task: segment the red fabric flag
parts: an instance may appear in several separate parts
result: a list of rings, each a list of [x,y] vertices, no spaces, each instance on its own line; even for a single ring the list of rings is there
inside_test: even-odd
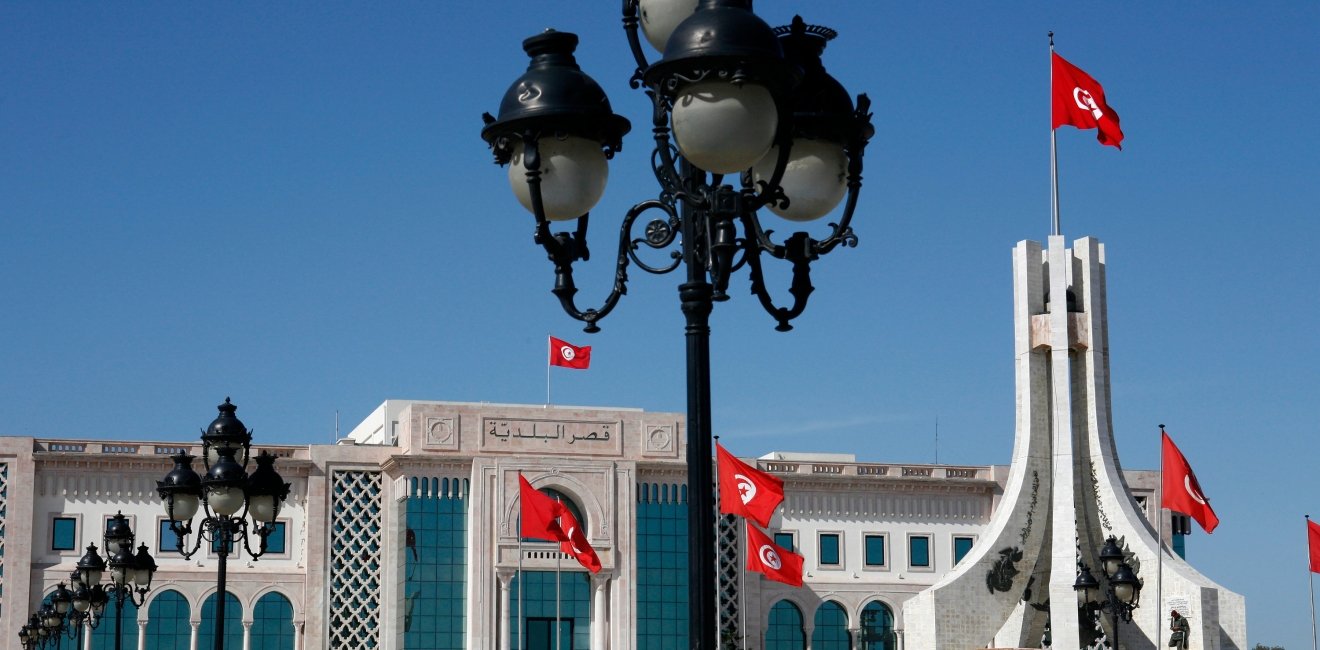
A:
[[[783,480],[753,467],[736,458],[716,442],[719,490],[720,494],[719,512],[723,514],[732,514],[753,520],[762,527],[769,527],[770,520],[779,504],[784,500]]]
[[[771,539],[749,522],[747,522],[747,570],[764,574],[769,579],[801,588],[803,582],[803,556],[775,545]]]
[[[520,533],[522,537],[562,542],[569,540],[557,519],[568,513],[567,508],[561,503],[533,488],[527,480],[519,472],[520,488]]]
[[[1168,435],[1162,429],[1162,478],[1163,484],[1162,507],[1189,515],[1198,522],[1207,533],[1212,533],[1219,521],[1203,492],[1196,477],[1189,464]]]
[[[575,557],[579,563],[593,573],[601,571],[601,563],[596,553],[587,540],[582,528],[572,513],[565,507],[561,517],[561,523],[566,532],[567,540],[562,542],[560,546],[562,552],[567,553]]]
[[[1320,524],[1307,519],[1308,537],[1308,542],[1310,565],[1310,571],[1320,573]]]
[[[1083,71],[1052,52],[1052,128],[1069,125],[1082,129],[1098,129],[1097,140],[1104,145],[1115,146],[1121,150],[1121,142],[1124,137],[1119,125],[1119,116],[1106,102],[1103,89],[1100,84]]]
[[[549,361],[550,365],[578,369],[585,369],[589,368],[591,350],[590,346],[577,347],[552,336],[549,339],[550,356]]]

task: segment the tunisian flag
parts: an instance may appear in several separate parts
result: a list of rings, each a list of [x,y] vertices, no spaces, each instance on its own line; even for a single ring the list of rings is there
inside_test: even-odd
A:
[[[1198,522],[1207,533],[1212,533],[1219,521],[1203,492],[1195,475],[1187,461],[1168,435],[1161,428],[1162,438],[1162,477],[1163,484],[1162,507],[1189,515]]]
[[[520,488],[520,535],[525,538],[542,539],[542,540],[564,542],[569,539],[557,519],[569,513],[563,504],[536,490],[519,472]]]
[[[1104,145],[1115,146],[1121,150],[1121,142],[1124,137],[1119,125],[1119,115],[1106,103],[1103,87],[1086,73],[1052,51],[1052,128],[1069,125],[1082,129],[1098,129],[1097,140]]]
[[[775,545],[771,538],[747,521],[747,570],[762,573],[769,579],[800,588],[803,583],[803,556]]]
[[[590,346],[577,347],[553,336],[549,338],[549,365],[578,369],[585,369],[589,367],[591,350]]]
[[[573,514],[565,507],[560,519],[562,526],[566,531],[567,540],[561,542],[560,547],[562,552],[572,555],[583,567],[594,573],[601,571],[601,564],[597,555],[587,540],[581,526],[576,520]]]
[[[769,527],[769,522],[779,504],[784,500],[783,479],[759,470],[739,460],[716,442],[718,475],[720,498],[719,510],[721,514],[734,514],[754,521],[762,527]]]
[[[1310,564],[1310,571],[1320,573],[1320,524],[1310,521],[1308,516],[1307,522],[1308,534],[1308,544]]]

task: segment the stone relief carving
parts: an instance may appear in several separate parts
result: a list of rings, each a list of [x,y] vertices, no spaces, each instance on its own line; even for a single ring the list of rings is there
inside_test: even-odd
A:
[[[986,583],[990,593],[1011,591],[1015,576],[1016,577],[1021,571],[1016,567],[1016,563],[1022,560],[1024,555],[1020,547],[1008,547],[1000,550],[998,558],[986,576]]]

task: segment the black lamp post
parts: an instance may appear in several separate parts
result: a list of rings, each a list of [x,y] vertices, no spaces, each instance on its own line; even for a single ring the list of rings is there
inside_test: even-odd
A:
[[[772,29],[751,11],[751,0],[623,0],[623,24],[637,68],[629,83],[651,99],[652,169],[660,188],[657,197],[635,204],[623,217],[615,260],[615,284],[599,308],[577,308],[572,263],[590,258],[586,238],[589,211],[603,194],[609,158],[620,149],[630,121],[613,113],[605,93],[575,62],[576,35],[550,30],[522,42],[532,62],[505,94],[497,117],[485,114],[482,133],[500,165],[508,164],[513,194],[535,217],[534,241],[544,248],[554,266],[554,292],[566,312],[594,333],[625,292],[630,262],[652,274],[665,274],[684,266],[687,274],[678,291],[686,321],[687,405],[687,467],[690,487],[689,520],[690,639],[693,649],[713,650],[717,644],[716,544],[712,470],[709,318],[714,302],[726,300],[731,273],[747,265],[751,291],[783,332],[805,308],[810,293],[809,264],[840,245],[857,245],[850,224],[861,187],[862,154],[873,131],[866,95],[859,95],[855,107],[848,93],[823,68],[819,57],[836,32],[795,19],[790,26]],[[831,213],[846,195],[842,215],[821,240],[799,231],[778,242],[760,221],[762,207],[790,221],[807,222]],[[777,306],[765,285],[761,264],[764,255],[791,263],[790,306]],[[652,266],[637,256],[642,245],[655,250],[670,249],[668,261]],[[648,65],[638,29],[663,57]],[[640,238],[632,235],[639,216],[654,211]],[[550,222],[576,220],[572,231],[552,232]]]
[[[78,582],[73,600],[73,611],[85,613],[86,624],[94,628],[99,626],[104,609],[112,599],[116,605],[114,640],[116,650],[122,649],[122,618],[125,601],[141,607],[144,603],[157,567],[145,544],[140,545],[134,555],[133,547],[136,537],[125,516],[120,511],[110,519],[104,534],[104,547],[109,557],[108,561],[100,556],[94,543],[89,545],[86,553],[77,563]],[[102,585],[101,580],[108,569],[109,581]],[[79,615],[79,629],[85,617]]]
[[[1118,648],[1118,629],[1119,621],[1131,623],[1132,612],[1139,607],[1139,596],[1142,585],[1135,572],[1125,560],[1125,556],[1114,536],[1109,536],[1098,555],[1106,582],[1102,595],[1100,583],[1085,564],[1080,565],[1074,588],[1078,595],[1079,607],[1089,612],[1099,611],[1109,613],[1111,618],[1112,648]]]
[[[218,557],[215,650],[223,650],[226,591],[227,558],[239,541],[254,561],[266,552],[268,538],[275,530],[275,520],[291,489],[274,468],[275,457],[264,451],[255,457],[256,467],[250,476],[247,471],[250,459],[251,433],[235,415],[237,407],[228,398],[218,406],[219,414],[202,434],[202,456],[206,471],[202,478],[191,467],[194,456],[184,453],[173,456],[175,466],[158,484],[158,491],[177,541],[177,550],[185,558],[190,558],[199,551],[204,540],[211,544]],[[185,549],[185,537],[194,532],[192,520],[199,510],[203,513],[192,548]],[[255,551],[249,541],[249,533],[257,534],[258,542]]]

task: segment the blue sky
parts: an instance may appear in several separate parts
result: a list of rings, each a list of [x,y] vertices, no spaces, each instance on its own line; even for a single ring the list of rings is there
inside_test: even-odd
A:
[[[633,272],[629,293],[598,335],[587,336],[559,310],[546,257],[531,241],[532,226],[479,137],[480,120],[525,66],[520,40],[549,26],[583,35],[578,59],[634,124],[593,221],[594,259],[578,271],[582,303],[600,300],[610,279],[606,247],[623,211],[657,191],[647,168],[646,98],[626,86],[631,64],[615,3],[498,1],[475,3],[4,3],[0,8],[0,434],[154,440],[193,439],[229,394],[260,442],[329,443],[338,413],[345,431],[386,398],[543,403],[547,333],[594,347],[592,369],[553,373],[553,402],[684,411],[683,333],[674,277]],[[713,316],[714,423],[730,448],[745,456],[780,450],[853,452],[862,460],[933,462],[937,419],[941,463],[1007,463],[1014,429],[1010,249],[1021,239],[1043,240],[1049,228],[1048,30],[1055,30],[1058,52],[1102,82],[1126,134],[1123,152],[1098,145],[1092,131],[1059,131],[1063,234],[1094,235],[1107,244],[1115,437],[1125,467],[1157,467],[1160,422],[1188,455],[1223,522],[1214,535],[1193,534],[1188,558],[1210,577],[1248,597],[1250,641],[1302,648],[1310,634],[1303,513],[1320,514],[1315,472],[1320,394],[1316,250],[1320,131],[1313,114],[1320,99],[1320,6],[1313,2],[1227,3],[799,3],[759,0],[756,10],[774,25],[797,13],[840,30],[825,63],[851,91],[871,94],[876,123],[855,227],[861,244],[817,262],[811,304],[791,334],[777,333],[740,278]]]

